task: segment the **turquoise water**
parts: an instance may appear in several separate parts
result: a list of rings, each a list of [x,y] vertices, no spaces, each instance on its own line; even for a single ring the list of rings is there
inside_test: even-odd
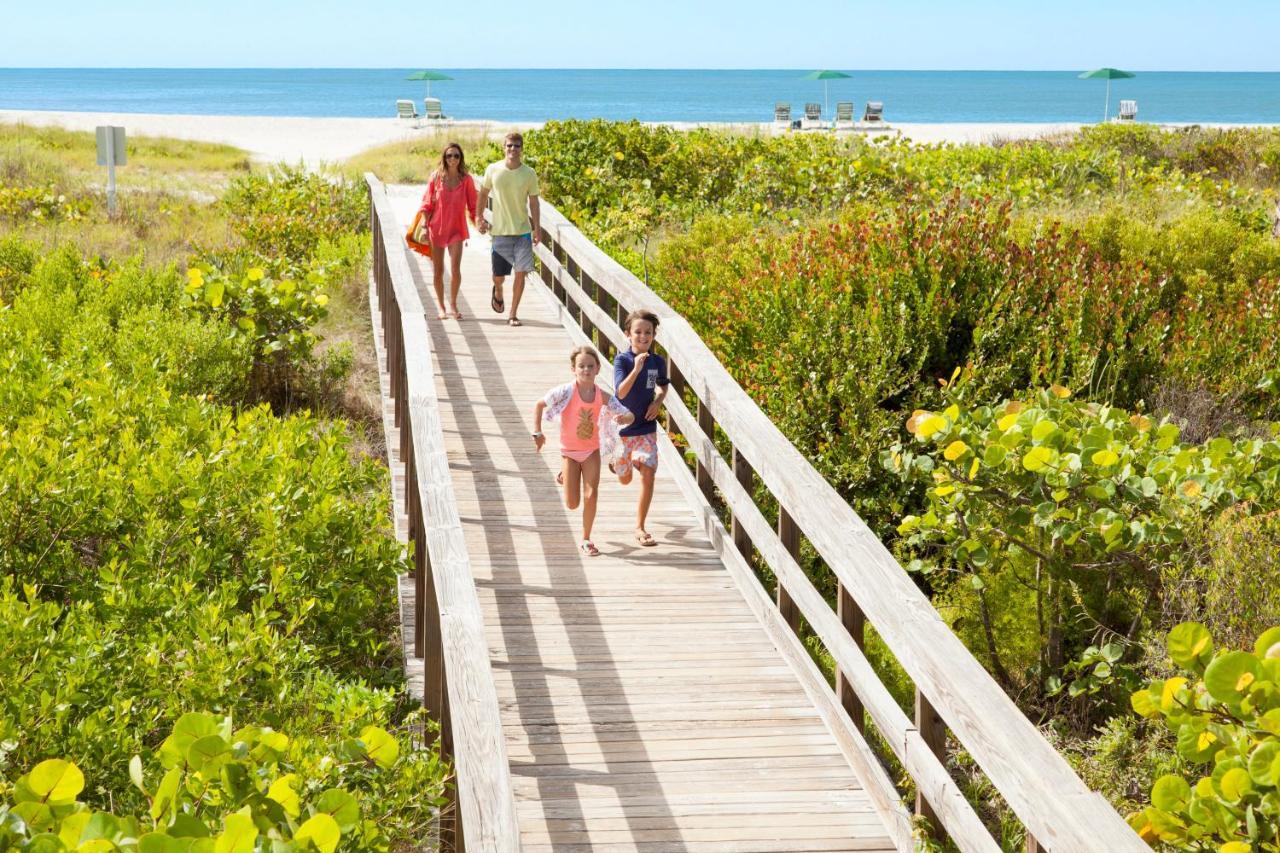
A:
[[[420,104],[425,84],[403,80],[409,69],[0,69],[0,109],[345,117],[393,116],[396,98],[412,98]],[[604,70],[546,70],[442,69],[456,79],[432,84],[432,95],[442,100],[446,113],[455,118],[514,121],[583,118],[739,122],[770,121],[774,101],[789,101],[798,116],[805,101],[823,101],[823,83],[799,79],[806,71]],[[1102,117],[1106,81],[1077,79],[1076,72],[1022,71],[851,71],[852,79],[829,81],[829,116],[838,100],[855,101],[859,113],[865,100],[883,100],[887,120],[909,122],[1094,122]],[[1280,123],[1280,73],[1145,72],[1111,84],[1111,115],[1121,98],[1138,100],[1140,119],[1152,121]]]

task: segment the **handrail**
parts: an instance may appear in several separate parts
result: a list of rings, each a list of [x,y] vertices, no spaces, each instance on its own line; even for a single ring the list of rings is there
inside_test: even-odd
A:
[[[658,340],[669,356],[673,383],[695,395],[698,412],[690,412],[679,393],[667,396],[669,417],[698,459],[698,484],[709,498],[717,488],[733,519],[733,544],[746,555],[755,549],[778,577],[777,605],[794,629],[801,613],[838,665],[837,692],[859,729],[864,725],[863,710],[918,787],[917,812],[929,817],[965,852],[999,849],[969,807],[942,762],[948,728],[972,756],[1027,829],[1027,851],[1144,851],[1149,849],[1101,795],[1087,788],[951,631],[880,540],[733,379],[686,321],[644,284],[590,241],[546,200],[541,201],[542,245],[537,248],[543,279],[600,348],[626,346],[619,324],[627,311],[645,307],[661,317]],[[862,624],[869,621],[916,686],[916,721],[907,718],[862,653]],[[838,579],[839,611],[833,611],[796,562],[801,535],[807,538]],[[757,478],[778,502],[781,511],[776,533],[752,500],[752,487]],[[721,457],[712,438],[717,424],[733,446],[732,464]]]
[[[441,752],[452,759],[455,771],[453,824],[443,824],[442,833],[456,850],[507,852],[520,850],[515,803],[496,690],[479,606],[449,469],[433,375],[433,359],[424,310],[411,275],[403,240],[382,184],[373,174],[364,174],[369,190],[376,292],[382,317],[395,420],[400,429],[400,455],[405,467],[405,491],[415,571],[415,656],[424,658],[424,706],[441,724]]]

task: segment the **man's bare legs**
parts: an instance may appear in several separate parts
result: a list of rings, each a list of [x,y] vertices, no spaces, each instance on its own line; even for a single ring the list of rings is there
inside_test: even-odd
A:
[[[513,290],[509,316],[509,322],[519,324],[517,310],[523,294],[527,272],[514,272]]]

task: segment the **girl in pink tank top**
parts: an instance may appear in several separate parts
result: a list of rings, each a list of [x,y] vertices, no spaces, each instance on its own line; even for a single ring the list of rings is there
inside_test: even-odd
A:
[[[620,443],[618,429],[632,421],[634,415],[594,383],[600,367],[599,357],[591,347],[582,346],[571,351],[570,360],[574,381],[552,389],[535,405],[533,439],[539,453],[545,443],[541,425],[559,420],[562,469],[556,480],[564,489],[566,508],[576,509],[581,501],[583,513],[581,552],[587,556],[597,556],[599,551],[590,538],[596,512],[602,452],[612,457]]]

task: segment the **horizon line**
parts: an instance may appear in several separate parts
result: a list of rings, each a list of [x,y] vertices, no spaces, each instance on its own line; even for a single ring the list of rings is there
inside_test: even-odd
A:
[[[412,70],[423,66],[299,66],[291,65],[269,66],[133,66],[129,65],[109,66],[35,65],[31,66],[0,66],[0,71],[285,71],[401,71]],[[733,72],[737,71],[784,72],[803,72],[812,70],[808,67],[652,67],[628,66],[608,67],[566,66],[492,67],[470,66],[435,66],[450,71],[583,71],[606,72],[620,71],[633,72]],[[832,68],[825,69],[854,73],[912,72],[927,73],[1072,73],[1080,71],[1080,67],[1056,68]],[[1144,74],[1167,74],[1184,73],[1207,74],[1280,74],[1280,68],[1270,70],[1208,69],[1146,69],[1130,66],[1125,69]]]

